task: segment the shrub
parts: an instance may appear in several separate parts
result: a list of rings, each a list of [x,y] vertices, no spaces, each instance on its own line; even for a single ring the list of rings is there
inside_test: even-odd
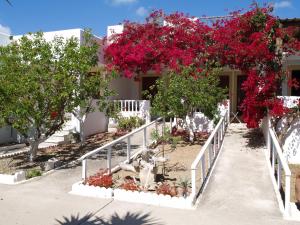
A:
[[[121,185],[121,189],[133,191],[139,191],[140,189],[138,185],[136,184],[134,180],[125,180],[125,182]]]
[[[37,169],[30,169],[32,170],[28,170],[26,173],[26,179],[29,179],[35,177],[43,175],[42,174],[41,170]]]
[[[112,187],[113,183],[112,175],[107,173],[106,171],[100,171],[95,175],[88,177],[84,183],[85,184],[92,186],[96,186],[103,187],[107,188]]]
[[[119,117],[117,118],[118,126],[118,130],[123,130],[130,131],[135,128],[142,126],[145,122],[146,121],[136,116],[133,117]]]
[[[156,190],[157,194],[170,195],[172,197],[177,195],[177,191],[175,186],[172,186],[172,187],[167,183],[163,183],[159,186],[158,186]]]

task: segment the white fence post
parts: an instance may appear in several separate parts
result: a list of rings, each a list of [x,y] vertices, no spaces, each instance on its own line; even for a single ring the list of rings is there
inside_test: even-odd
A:
[[[147,131],[145,127],[143,130],[143,149],[147,149]]]
[[[130,135],[127,140],[127,162],[130,163],[131,152],[131,148]]]
[[[107,165],[108,173],[111,174],[111,166],[112,168],[111,159],[111,146],[109,146],[107,150]]]
[[[285,211],[284,213],[286,217],[289,217],[290,215],[290,181],[291,183],[290,175],[286,175],[285,178]]]
[[[87,177],[87,159],[83,159],[85,160],[82,160],[82,179],[85,181]]]
[[[196,171],[197,170],[193,169],[191,171],[191,179],[192,191],[191,195],[193,199],[194,198],[196,197]]]

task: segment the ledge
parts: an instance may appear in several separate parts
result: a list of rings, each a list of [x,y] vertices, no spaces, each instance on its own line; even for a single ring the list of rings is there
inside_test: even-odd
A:
[[[24,171],[18,171],[20,172],[16,172],[14,175],[4,174],[0,174],[0,184],[16,184],[25,180],[26,180],[25,173]]]
[[[115,188],[117,189],[99,187],[84,185],[81,181],[72,185],[72,190],[68,193],[72,194],[90,197],[105,198],[110,198],[116,200],[137,203],[141,203],[151,205],[183,209],[194,209],[193,200],[190,196],[186,198],[182,197],[172,197],[168,195],[165,195],[148,192],[133,191],[129,191],[122,189]]]

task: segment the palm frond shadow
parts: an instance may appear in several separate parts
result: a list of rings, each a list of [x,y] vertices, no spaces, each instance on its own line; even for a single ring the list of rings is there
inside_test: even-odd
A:
[[[115,213],[108,219],[103,219],[99,217],[93,217],[93,213],[89,213],[81,217],[78,213],[77,216],[73,215],[72,214],[70,218],[64,216],[62,220],[60,220],[56,219],[56,223],[57,221],[59,225],[164,225],[160,221],[155,219],[151,218],[150,214],[146,213],[132,213],[128,212],[123,216],[121,218],[121,216],[116,213]]]

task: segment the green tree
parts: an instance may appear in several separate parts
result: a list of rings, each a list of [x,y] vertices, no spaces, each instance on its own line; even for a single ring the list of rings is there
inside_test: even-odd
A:
[[[219,80],[218,76],[220,71],[219,69],[212,69],[209,71],[203,71],[200,73],[192,72],[190,68],[185,68],[179,75],[175,72],[169,72],[156,81],[156,87],[158,91],[155,96],[151,96],[153,103],[151,110],[152,114],[164,117],[172,117],[181,118],[184,122],[185,127],[188,129],[190,136],[190,141],[193,141],[194,137],[194,131],[192,121],[193,116],[196,110],[200,110],[206,116],[210,119],[215,119],[218,115],[218,105],[225,97],[225,90],[218,86]]]
[[[73,112],[80,108],[82,118],[87,113],[93,110],[91,103],[92,97],[98,97],[96,107],[103,106],[110,92],[107,87],[108,82],[102,71],[96,70],[91,74],[91,70],[97,66],[98,56],[98,46],[92,38],[90,33],[86,32],[84,43],[82,46],[77,38],[72,38],[65,40],[61,37],[57,37],[52,41],[46,41],[41,33],[31,34],[24,36],[19,40],[13,42],[7,46],[0,47],[0,98],[1,102],[0,107],[0,123],[10,125],[19,131],[30,145],[30,160],[32,161],[36,158],[38,145],[57,131],[61,129],[65,121],[65,114]]]

